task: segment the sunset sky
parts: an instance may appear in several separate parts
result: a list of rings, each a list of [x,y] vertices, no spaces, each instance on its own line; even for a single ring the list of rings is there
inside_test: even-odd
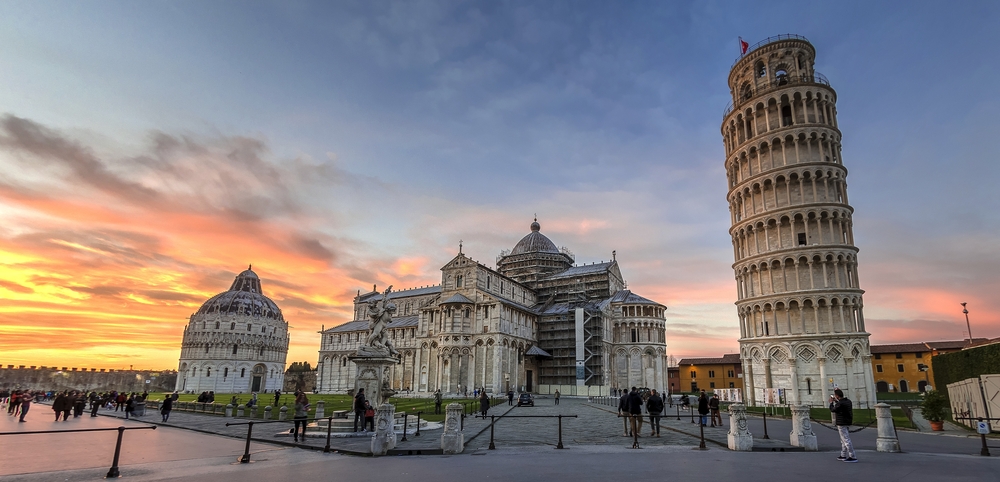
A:
[[[968,302],[974,337],[1000,337],[1000,162],[996,161],[1000,121],[999,2],[432,2],[8,1],[0,2],[0,365],[176,369],[183,327],[202,302],[222,290],[250,263],[292,327],[288,361],[316,362],[320,329],[349,321],[354,293],[392,284],[398,289],[439,283],[440,270],[464,242],[464,252],[488,266],[526,234],[536,212],[544,234],[586,263],[617,258],[632,291],[668,305],[668,352],[677,357],[735,353],[739,334],[720,122],[730,96],[726,81],[741,37],[752,43],[774,34],[804,34],[817,49],[816,67],[836,90],[865,304],[865,316],[873,344],[966,338],[961,302]]]

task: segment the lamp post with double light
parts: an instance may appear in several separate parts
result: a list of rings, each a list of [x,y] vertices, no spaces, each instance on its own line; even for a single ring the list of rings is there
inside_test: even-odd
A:
[[[969,345],[971,345],[973,341],[972,335],[971,332],[971,326],[969,320],[969,315],[968,317],[969,312],[966,307],[967,303],[968,302],[960,302],[963,307],[963,312],[965,316],[967,324],[967,328],[969,336]]]

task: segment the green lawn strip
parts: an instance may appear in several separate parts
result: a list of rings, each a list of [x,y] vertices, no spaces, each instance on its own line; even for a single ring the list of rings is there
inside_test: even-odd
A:
[[[419,398],[391,397],[388,402],[395,405],[397,413],[406,412],[415,417],[417,412],[421,411],[421,419],[431,421],[444,421],[444,409],[451,403],[460,403],[469,415],[479,410],[479,400],[470,398],[444,398],[442,405],[442,414],[434,414],[434,398]],[[319,401],[324,401],[324,417],[330,416],[336,411],[351,411],[353,403],[353,398],[344,394],[306,394],[310,404],[309,417],[313,419]],[[280,407],[284,405],[288,407],[288,418],[292,419],[294,407],[294,397],[290,394],[282,394],[277,405],[272,412],[272,419],[277,419]],[[235,395],[240,404],[244,404],[251,399],[248,394],[215,394],[216,404],[228,404]],[[263,394],[258,396],[258,418],[263,417],[263,407],[274,404],[273,394]],[[198,394],[180,394],[178,400],[182,402],[196,402]],[[170,393],[150,393],[149,400],[162,400]]]

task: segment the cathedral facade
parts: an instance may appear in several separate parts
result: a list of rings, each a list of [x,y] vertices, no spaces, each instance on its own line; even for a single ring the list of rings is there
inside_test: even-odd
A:
[[[529,232],[512,250],[501,252],[494,270],[460,252],[441,268],[441,285],[392,292],[388,295],[396,311],[387,331],[389,340],[400,355],[400,362],[393,368],[389,382],[392,389],[419,394],[471,392],[480,387],[491,393],[513,391],[591,395],[608,394],[611,389],[635,386],[663,389],[666,385],[665,306],[632,293],[626,287],[616,260],[576,266],[574,254],[559,248],[542,233],[536,219]],[[356,368],[350,360],[368,333],[368,303],[384,296],[375,290],[355,296],[353,321],[323,331],[316,378],[319,393],[345,393],[353,388]]]
[[[184,330],[176,386],[176,391],[194,393],[209,391],[220,393],[272,392],[282,388],[289,342],[288,327],[279,307],[269,298],[263,294],[259,277],[249,268],[238,275],[229,289],[207,300],[190,319]]]

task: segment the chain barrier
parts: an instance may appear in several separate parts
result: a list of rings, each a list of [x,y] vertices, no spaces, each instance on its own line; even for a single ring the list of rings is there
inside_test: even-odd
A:
[[[870,427],[877,422],[877,418],[874,418],[867,424],[857,429],[849,430],[849,433],[855,433]],[[829,429],[834,430],[838,430],[836,426],[831,426],[819,421],[815,419],[810,418],[810,421],[817,424]]]

